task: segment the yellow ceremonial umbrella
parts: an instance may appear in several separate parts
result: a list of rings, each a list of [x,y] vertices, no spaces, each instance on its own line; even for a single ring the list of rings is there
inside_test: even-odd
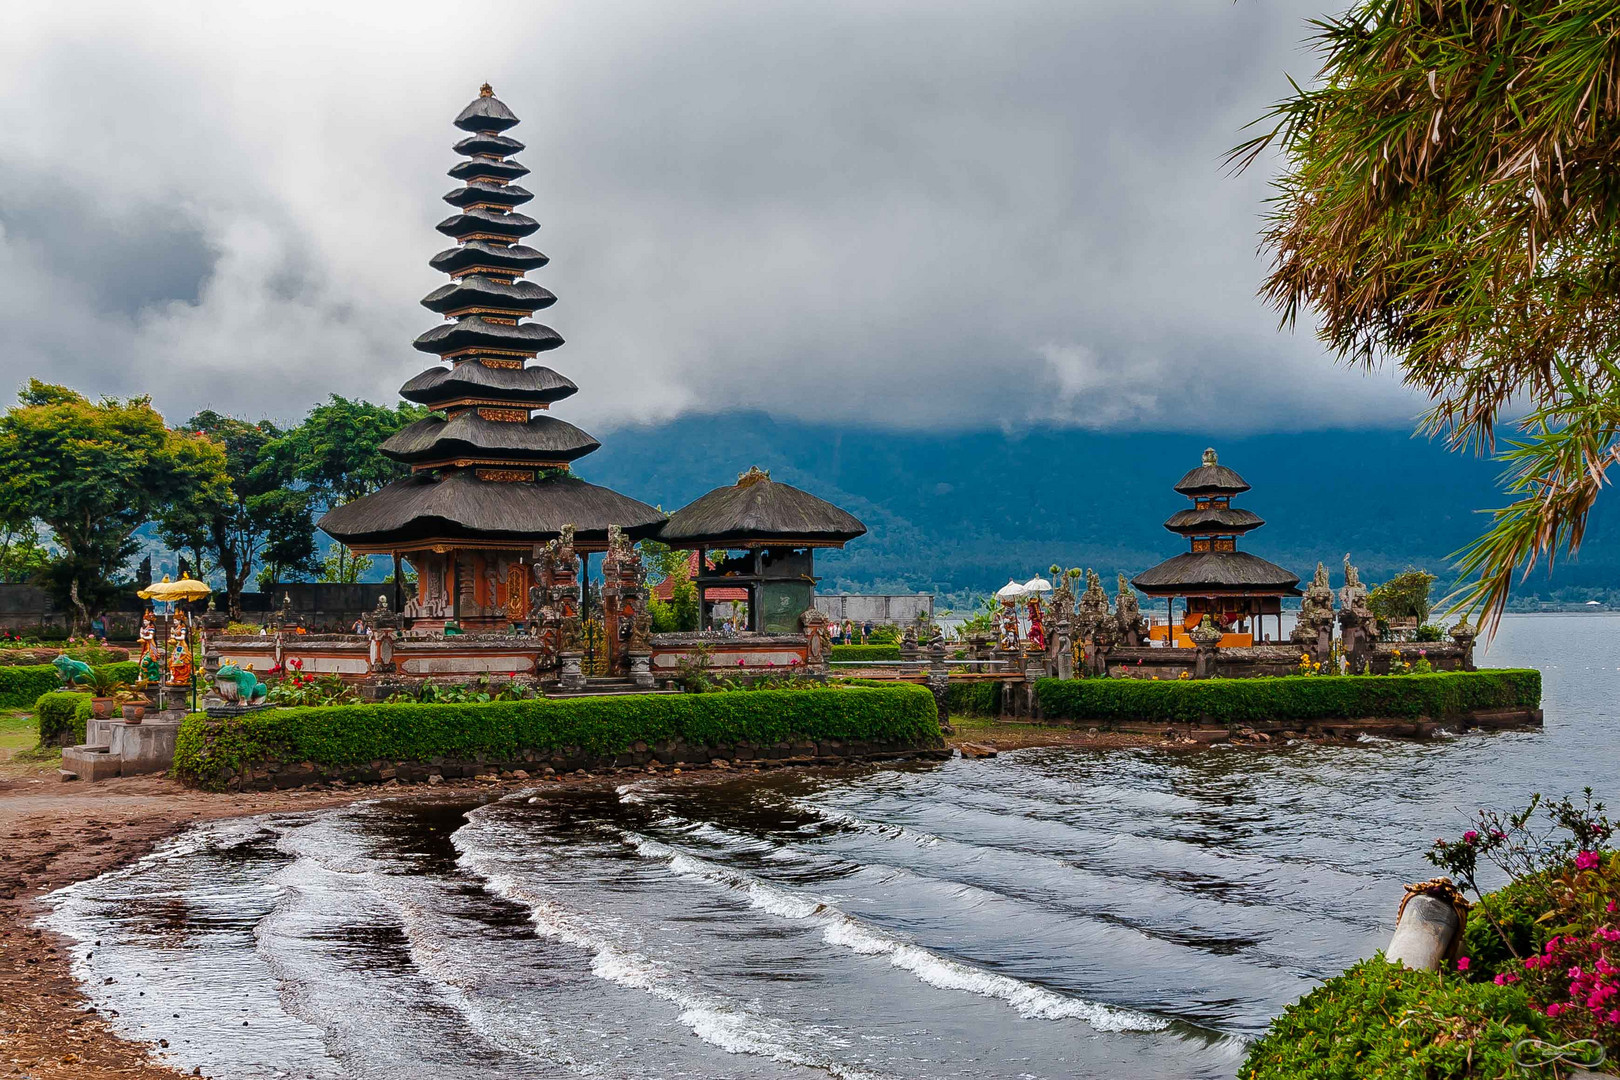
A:
[[[206,583],[183,574],[180,580],[173,582],[167,574],[162,581],[151,585],[137,593],[139,597],[156,601],[168,602],[200,600],[211,595],[212,588]]]

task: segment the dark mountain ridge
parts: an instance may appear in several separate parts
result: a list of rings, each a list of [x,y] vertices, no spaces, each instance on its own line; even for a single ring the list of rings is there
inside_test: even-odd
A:
[[[836,502],[863,520],[871,531],[845,550],[818,557],[823,590],[981,592],[1057,565],[1096,567],[1111,585],[1114,572],[1132,574],[1185,549],[1185,541],[1162,528],[1163,519],[1191,504],[1171,488],[1210,445],[1253,486],[1233,504],[1258,513],[1268,524],[1241,540],[1240,546],[1308,578],[1319,559],[1336,574],[1345,552],[1374,582],[1410,566],[1425,567],[1449,584],[1449,557],[1489,524],[1481,510],[1506,502],[1497,485],[1499,462],[1447,452],[1443,446],[1399,431],[1367,430],[1207,436],[1184,433],[1113,433],[1051,428],[1011,434],[990,431],[919,433],[817,425],[742,412],[692,416],[598,433],[603,448],[577,466],[583,477],[672,510],[757,464],[781,479]],[[1611,498],[1596,509],[1579,561],[1560,564],[1550,579],[1540,568],[1520,590],[1527,595],[1577,587],[1606,591],[1620,586],[1620,523]]]

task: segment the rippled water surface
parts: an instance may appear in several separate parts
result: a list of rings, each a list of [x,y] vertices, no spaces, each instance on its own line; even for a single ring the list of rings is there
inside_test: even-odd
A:
[[[135,1037],[168,1040],[172,1062],[217,1078],[474,1077],[1229,1077],[1270,1017],[1316,982],[1385,944],[1402,882],[1430,875],[1420,851],[1472,807],[1592,785],[1613,798],[1620,699],[1620,618],[1511,617],[1486,662],[1542,667],[1546,680],[1544,731],[1260,751],[1027,751],[987,760],[837,772],[740,774],[726,782],[674,788],[636,781],[606,792],[543,791],[493,802],[403,801],[197,827],[142,863],[57,893],[51,923],[80,941],[75,961],[92,997]]]

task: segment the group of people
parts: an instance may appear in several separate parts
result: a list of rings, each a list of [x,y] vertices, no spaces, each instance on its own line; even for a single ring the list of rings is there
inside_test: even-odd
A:
[[[828,630],[832,644],[858,644],[870,637],[874,630],[874,624],[869,618],[862,626],[853,620],[845,621],[834,619],[829,621]]]

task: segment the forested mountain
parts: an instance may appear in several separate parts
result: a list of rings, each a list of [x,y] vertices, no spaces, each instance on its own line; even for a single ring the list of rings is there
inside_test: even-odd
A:
[[[824,589],[962,592],[994,589],[1012,576],[1024,578],[1055,563],[1134,573],[1182,549],[1185,542],[1161,528],[1164,518],[1189,504],[1170,488],[1210,445],[1254,487],[1234,503],[1254,511],[1268,523],[1240,544],[1307,577],[1319,559],[1336,571],[1346,551],[1372,581],[1413,565],[1426,567],[1447,582],[1447,556],[1472,538],[1487,521],[1478,511],[1504,502],[1495,485],[1498,464],[1456,454],[1400,431],[1341,431],[1214,437],[1182,433],[1111,434],[1077,430],[911,433],[802,424],[753,413],[729,413],[595,432],[604,446],[579,466],[580,475],[671,510],[757,464],[780,479],[831,499],[863,519],[871,532],[844,552],[818,557]],[[1599,504],[1579,563],[1560,566],[1551,580],[1539,569],[1523,587],[1524,595],[1574,589],[1620,594],[1620,513],[1611,495]]]

